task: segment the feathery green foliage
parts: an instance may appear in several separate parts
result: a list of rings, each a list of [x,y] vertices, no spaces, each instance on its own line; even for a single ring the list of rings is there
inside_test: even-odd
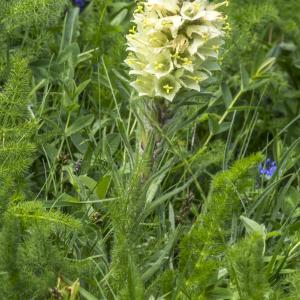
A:
[[[26,60],[15,57],[12,62],[10,76],[0,93],[0,131],[1,135],[0,158],[0,180],[4,187],[1,192],[1,197],[2,207],[7,200],[8,195],[6,193],[9,189],[17,190],[18,182],[28,167],[32,160],[35,147],[32,141],[32,138],[36,128],[36,123],[30,114],[29,107],[29,73]]]
[[[58,275],[65,276],[75,279],[78,272],[75,265],[65,258],[63,244],[58,242],[56,237],[52,234],[48,227],[50,223],[45,227],[46,221],[42,224],[24,225],[16,215],[9,210],[5,215],[3,222],[5,224],[0,235],[1,244],[0,251],[1,255],[0,264],[2,288],[2,295],[3,299],[19,299],[33,297],[37,299],[45,299],[48,295],[50,286],[54,288]],[[49,214],[48,220],[54,221]]]
[[[32,26],[40,27],[38,26],[48,26],[61,15],[62,10],[64,9],[67,2],[63,0],[64,1],[46,0],[33,0],[35,1],[27,0],[23,1],[17,0],[10,1],[4,1],[0,15],[1,23],[7,33],[10,34],[17,29],[25,30]]]
[[[240,215],[242,209],[240,195],[247,191],[247,189],[252,187],[254,183],[253,180],[247,180],[250,168],[256,167],[259,162],[262,158],[260,154],[256,154],[242,160],[236,161],[230,169],[220,173],[215,176],[212,182],[210,196],[204,206],[203,212],[198,217],[191,230],[182,241],[180,245],[180,260],[181,270],[185,273],[186,281],[183,293],[188,295],[188,297],[205,296],[208,288],[217,280],[219,268],[224,267],[223,257],[222,253],[225,251],[230,239],[232,220]]]
[[[255,300],[264,299],[269,291],[269,284],[265,272],[265,265],[263,257],[264,253],[264,237],[260,234],[256,233],[252,233],[236,244],[229,249],[228,250],[227,261],[229,273],[232,284],[235,288],[235,293],[242,299],[251,299]]]

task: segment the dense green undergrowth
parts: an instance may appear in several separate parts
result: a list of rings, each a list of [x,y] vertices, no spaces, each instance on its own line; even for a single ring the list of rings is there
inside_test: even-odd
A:
[[[297,0],[231,0],[223,10],[231,29],[227,31],[220,55],[221,69],[202,85],[200,92],[181,91],[171,103],[161,100],[154,102],[138,97],[129,84],[131,79],[124,61],[126,54],[125,36],[131,26],[130,21],[136,5],[135,1],[90,0],[82,10],[70,1],[38,0],[3,0],[0,19],[0,299],[88,299],[140,299],[291,300],[299,299],[300,287],[299,249],[300,195],[299,185],[300,131],[300,5]],[[262,173],[270,167],[270,161],[277,163],[270,176]]]

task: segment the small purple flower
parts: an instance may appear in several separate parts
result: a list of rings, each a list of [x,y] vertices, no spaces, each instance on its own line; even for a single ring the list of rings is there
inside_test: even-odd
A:
[[[74,5],[80,8],[81,12],[83,10],[86,4],[86,0],[72,0],[73,4]]]
[[[81,168],[82,160],[83,159],[79,159],[74,163],[73,170],[76,175],[79,173],[79,172]]]
[[[276,163],[276,162],[268,158],[265,162],[264,164],[260,164],[259,167],[259,174],[263,176],[268,180],[270,179],[275,172],[277,168]]]

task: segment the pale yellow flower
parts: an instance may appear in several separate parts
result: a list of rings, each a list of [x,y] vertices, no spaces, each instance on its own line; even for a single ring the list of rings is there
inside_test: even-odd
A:
[[[178,81],[174,76],[170,75],[162,77],[161,77],[155,81],[155,89],[157,96],[163,97],[164,98],[170,101],[172,101],[176,94],[179,90],[181,86],[180,85]]]
[[[165,50],[154,56],[149,58],[150,62],[147,66],[145,70],[146,71],[152,74],[158,78],[169,74],[174,69],[173,64],[171,57],[171,55],[169,51],[165,49]]]

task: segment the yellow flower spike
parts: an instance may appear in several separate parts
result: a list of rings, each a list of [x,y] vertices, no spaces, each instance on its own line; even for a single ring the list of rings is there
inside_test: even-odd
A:
[[[129,74],[134,76],[131,85],[141,96],[163,98],[172,102],[181,88],[200,91],[202,82],[208,78],[216,68],[216,64],[219,58],[219,49],[223,43],[223,37],[230,29],[227,19],[217,8],[222,5],[228,5],[228,0],[221,0],[219,4],[215,4],[207,0],[146,0],[137,2],[133,21],[134,25],[129,31],[127,38],[127,52],[134,52],[125,61],[130,69]],[[215,62],[210,65],[210,61]]]

